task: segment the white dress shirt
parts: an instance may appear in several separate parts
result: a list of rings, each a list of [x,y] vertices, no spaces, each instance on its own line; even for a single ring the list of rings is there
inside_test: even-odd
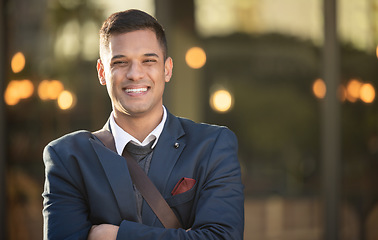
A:
[[[167,112],[164,106],[162,106],[163,108],[163,116],[162,120],[154,130],[141,142],[131,135],[122,129],[115,121],[113,114],[113,111],[110,117],[110,125],[112,133],[114,137],[116,149],[118,154],[122,155],[123,150],[127,143],[131,142],[136,145],[145,146],[151,142],[151,141],[155,140],[155,141],[151,148],[155,147],[162,132],[165,123],[167,118]]]

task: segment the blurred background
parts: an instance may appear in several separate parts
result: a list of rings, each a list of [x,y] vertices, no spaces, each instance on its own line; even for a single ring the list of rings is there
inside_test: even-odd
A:
[[[378,0],[338,0],[335,8],[320,0],[137,0],[1,0],[0,13],[0,212],[0,239],[29,240],[42,239],[42,197],[44,174],[41,151],[48,142],[70,132],[81,129],[93,131],[101,128],[111,113],[111,105],[105,88],[99,84],[95,67],[98,56],[98,31],[102,23],[111,13],[131,8],[141,9],[157,17],[167,31],[169,54],[174,58],[174,75],[166,90],[164,103],[173,114],[202,122],[225,125],[235,132],[239,140],[239,158],[242,168],[245,187],[245,239],[269,240],[378,239],[378,101],[375,96],[378,83]],[[328,39],[327,28],[331,34]]]

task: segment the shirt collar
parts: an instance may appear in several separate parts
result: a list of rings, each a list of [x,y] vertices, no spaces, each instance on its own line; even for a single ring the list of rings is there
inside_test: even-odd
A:
[[[154,130],[141,142],[131,135],[125,131],[116,123],[112,112],[110,119],[110,125],[115,142],[117,153],[120,155],[122,155],[123,150],[127,143],[132,142],[137,145],[144,146],[145,146],[151,142],[151,141],[155,140],[151,148],[153,149],[155,147],[162,132],[167,118],[167,112],[164,106],[163,107],[163,116],[162,120]]]

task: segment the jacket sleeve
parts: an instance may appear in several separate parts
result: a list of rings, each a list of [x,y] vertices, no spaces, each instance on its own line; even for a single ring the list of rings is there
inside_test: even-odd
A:
[[[43,157],[45,166],[45,180],[44,191],[42,195],[44,199],[43,203],[44,235],[44,239],[87,239],[88,233],[92,225],[88,219],[88,207],[82,193],[80,192],[75,181],[69,173],[61,159],[56,152],[53,147],[48,145],[45,149]]]
[[[237,156],[237,140],[235,134],[228,129],[224,128],[220,133],[217,138],[207,163],[206,178],[205,184],[201,185],[200,196],[195,212],[195,217],[194,222],[190,230],[180,229],[167,229],[155,227],[150,227],[142,224],[124,220],[121,224],[118,232],[117,239],[122,240],[157,239],[167,240],[174,239],[185,239],[190,240],[211,239],[236,240],[243,239],[244,223],[244,203],[243,186],[241,182],[241,175],[240,166]]]

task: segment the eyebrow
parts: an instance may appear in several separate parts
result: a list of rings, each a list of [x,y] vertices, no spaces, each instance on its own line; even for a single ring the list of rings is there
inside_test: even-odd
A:
[[[159,58],[159,55],[155,53],[148,53],[144,54],[144,56],[151,57],[155,57]]]
[[[124,55],[116,55],[112,57],[111,60],[112,61],[116,59],[127,57]]]

